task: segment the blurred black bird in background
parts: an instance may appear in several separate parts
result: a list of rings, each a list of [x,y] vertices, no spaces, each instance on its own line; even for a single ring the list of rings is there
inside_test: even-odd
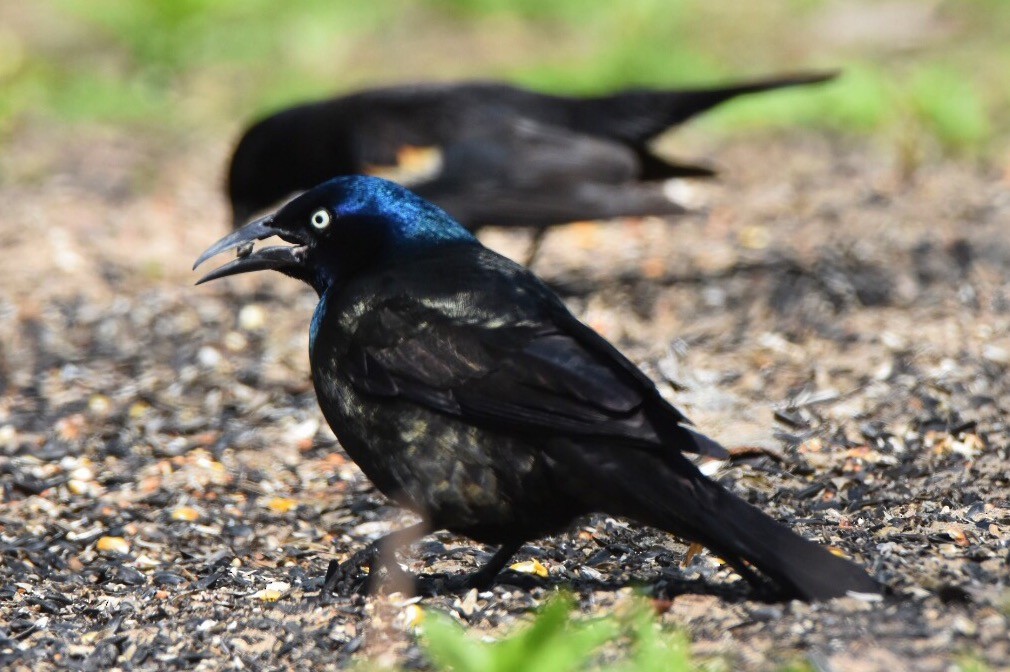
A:
[[[392,548],[442,528],[500,548],[491,560],[469,578],[468,585],[487,586],[525,541],[563,530],[577,517],[595,511],[624,516],[706,545],[754,584],[762,585],[757,571],[774,581],[782,596],[812,600],[880,589],[860,567],[801,537],[703,475],[683,454],[725,455],[722,446],[687,427],[688,420],[661,397],[653,382],[603,338],[576,319],[546,286],[527,269],[487,249],[442,210],[396,184],[370,176],[336,178],[299,196],[274,214],[254,221],[211,246],[195,263],[236,248],[240,256],[199,281],[270,268],[311,284],[321,297],[311,323],[309,344],[312,375],[321,409],[345,450],[383,494],[418,513],[424,522],[388,536],[371,547],[371,566],[377,571],[376,558],[395,571]],[[293,245],[253,249],[254,241],[275,236]]]
[[[529,227],[542,230],[557,223],[628,216],[667,215],[685,211],[663,188],[667,178],[713,176],[711,168],[663,159],[652,152],[649,143],[667,129],[739,95],[823,82],[836,76],[827,72],[791,75],[710,88],[659,91],[636,89],[598,97],[578,98],[538,93],[499,83],[428,84],[375,89],[286,109],[254,124],[242,136],[231,159],[227,187],[236,228],[262,210],[333,177],[354,174],[371,174],[393,179],[440,206],[470,231],[486,225]]]

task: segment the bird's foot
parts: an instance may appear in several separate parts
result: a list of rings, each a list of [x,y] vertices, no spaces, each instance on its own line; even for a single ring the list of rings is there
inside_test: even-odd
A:
[[[380,563],[377,549],[371,545],[359,551],[343,562],[331,560],[328,566],[320,597],[334,594],[346,597],[355,594],[371,594],[377,592],[380,587],[386,587],[392,592],[400,592],[411,595],[414,591],[415,577],[410,573],[405,571],[395,562]],[[380,575],[385,574],[384,580]]]
[[[381,570],[385,569],[386,579],[385,583],[390,592],[401,592],[405,594],[414,594],[415,576],[401,569],[396,560],[395,552],[397,548],[418,538],[427,532],[429,526],[423,521],[388,534],[365,547],[343,562],[331,561],[329,565],[320,595],[320,599],[334,593],[344,596],[355,594],[367,594],[377,592]]]
[[[449,577],[442,583],[442,587],[445,592],[461,593],[474,589],[481,591],[489,589],[493,584],[510,558],[518,551],[522,543],[513,541],[502,545],[484,565],[474,572],[464,575],[456,575]]]
[[[372,574],[370,566],[374,558],[374,554],[370,552],[370,547],[358,552],[343,562],[331,560],[328,566],[322,588],[320,592],[320,598],[336,594],[344,597],[358,593],[367,592],[368,584]]]
[[[380,571],[372,571],[369,575],[368,592],[373,593],[377,592],[381,587],[389,593],[398,592],[407,596],[413,596],[417,591],[417,576],[403,569],[395,561],[382,565],[379,569],[384,570],[385,576],[380,580]]]
[[[467,592],[473,589],[484,591],[491,587],[494,583],[495,575],[488,576],[480,571],[476,571],[468,574],[458,575],[453,575],[447,578],[444,584],[446,592],[457,593]]]
[[[515,548],[510,546],[499,551],[492,560],[479,569],[468,574],[450,576],[444,583],[445,590],[449,592],[460,593],[475,589],[482,591],[490,589],[502,574],[503,558],[507,560],[515,552]],[[505,576],[515,575],[519,577],[532,578],[515,572],[505,572]],[[523,586],[518,582],[509,580],[508,583],[528,588],[533,586],[527,585]],[[531,577],[535,579],[534,585],[542,585],[538,577]]]
[[[452,594],[461,595],[466,593],[473,589],[481,591],[487,590],[494,583],[493,576],[491,580],[481,577],[475,580],[473,574],[449,574],[441,573],[424,574],[417,576],[417,594],[424,597],[433,597]]]

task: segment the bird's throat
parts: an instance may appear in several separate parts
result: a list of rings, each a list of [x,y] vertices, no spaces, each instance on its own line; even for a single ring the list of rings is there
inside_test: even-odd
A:
[[[320,299],[313,313],[310,324],[309,337],[309,347],[310,359],[313,352],[315,343],[321,326],[324,319],[327,306],[327,301],[329,294],[328,290],[320,293]]]

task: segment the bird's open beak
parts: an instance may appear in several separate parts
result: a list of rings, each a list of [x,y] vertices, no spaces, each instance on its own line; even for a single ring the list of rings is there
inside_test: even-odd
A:
[[[252,250],[255,242],[278,235],[289,242],[299,243],[303,241],[293,240],[290,232],[283,232],[273,226],[273,215],[269,215],[253,221],[221,239],[201,254],[193,266],[194,270],[210,258],[233,249],[238,249],[238,258],[220,267],[201,278],[196,284],[200,284],[231,275],[262,270],[292,271],[303,265],[306,249],[305,245],[267,247],[256,251]]]

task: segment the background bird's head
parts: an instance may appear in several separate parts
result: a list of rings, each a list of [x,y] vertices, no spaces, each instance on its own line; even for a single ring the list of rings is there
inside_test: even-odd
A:
[[[297,193],[337,175],[349,175],[359,172],[354,143],[337,110],[325,102],[297,106],[268,117],[254,124],[243,134],[232,156],[227,175],[227,191],[232,210],[232,225],[237,229],[256,215]]]
[[[300,195],[272,214],[255,220],[217,242],[200,256],[193,268],[223,252],[238,249],[238,258],[203,277],[198,284],[230,275],[261,270],[276,270],[306,282],[321,294],[331,286],[377,264],[393,263],[437,246],[456,244],[476,244],[476,238],[442,210],[401,186],[383,179],[365,176],[346,176],[330,180]],[[277,236],[291,245],[253,249],[256,241]]]

